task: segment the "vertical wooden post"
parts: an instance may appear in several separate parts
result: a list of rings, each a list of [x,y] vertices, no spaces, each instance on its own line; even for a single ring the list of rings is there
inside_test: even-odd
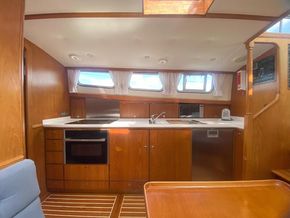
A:
[[[251,153],[251,149],[253,145],[253,52],[254,42],[250,42],[246,45],[247,51],[247,65],[246,69],[247,73],[247,79],[246,100],[246,110],[244,132],[244,142],[243,163],[243,178],[245,179],[249,178],[249,172],[250,168],[249,166],[251,163],[249,159],[251,157],[249,157]]]

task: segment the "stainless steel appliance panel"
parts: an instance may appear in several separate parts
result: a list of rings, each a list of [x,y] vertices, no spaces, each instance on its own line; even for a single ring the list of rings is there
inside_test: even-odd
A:
[[[196,181],[227,180],[233,179],[233,139],[234,129],[226,128],[215,128],[211,129],[203,128],[197,129],[192,129],[192,159],[193,161],[192,166],[193,166],[192,170],[193,180]]]
[[[115,100],[98,99],[94,98],[86,98],[86,117],[89,118],[120,118],[120,105],[119,101]]]

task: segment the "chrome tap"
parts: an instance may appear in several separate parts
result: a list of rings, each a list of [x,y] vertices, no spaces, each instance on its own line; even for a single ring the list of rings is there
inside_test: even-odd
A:
[[[166,114],[166,112],[161,112],[161,113],[157,115],[158,114],[155,114],[151,115],[151,117],[149,121],[151,124],[155,124],[157,119],[161,116]]]

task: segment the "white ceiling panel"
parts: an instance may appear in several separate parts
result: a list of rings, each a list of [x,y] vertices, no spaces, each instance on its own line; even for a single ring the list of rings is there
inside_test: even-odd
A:
[[[25,0],[25,14],[31,14],[52,13],[58,13],[81,12],[142,12],[142,0]]]
[[[210,9],[209,8],[209,13],[219,13],[240,14],[253,15],[274,16],[280,16],[288,10],[290,9],[290,1],[288,0],[215,0]]]
[[[160,18],[72,18],[68,19],[25,20],[25,37],[40,47],[65,66],[104,67],[129,68],[166,69],[185,69],[225,71],[235,71],[245,63],[234,61],[247,54],[243,43],[253,35],[268,24],[268,22],[262,21],[254,21],[198,18],[191,19],[181,18],[170,19]],[[81,61],[75,61],[69,58],[69,54],[77,54],[81,59]],[[157,61],[162,58],[166,58],[168,62],[162,65]]]

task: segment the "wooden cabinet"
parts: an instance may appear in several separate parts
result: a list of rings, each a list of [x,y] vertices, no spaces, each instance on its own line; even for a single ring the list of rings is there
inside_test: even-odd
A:
[[[148,118],[149,116],[149,103],[143,102],[131,102],[123,101],[121,102],[120,103],[120,114],[121,118]]]
[[[192,134],[191,129],[151,129],[150,132],[150,181],[162,180],[166,181],[187,180],[191,180],[192,168],[192,148],[191,141]]]
[[[171,118],[178,118],[179,116],[179,107],[177,103],[151,103],[150,106],[150,116],[154,114],[161,114],[159,113],[164,112],[166,113],[164,117]]]
[[[98,165],[92,164],[93,165],[83,164],[67,164],[65,165],[64,166],[64,186],[66,191],[79,192],[105,192],[109,191],[109,169],[108,165],[101,165],[103,164]]]
[[[111,189],[115,191],[132,191],[132,187],[139,190],[140,186],[138,186],[137,183],[143,183],[148,180],[149,168],[149,130],[141,129],[111,129],[109,132],[110,160],[110,173]],[[131,184],[135,182],[136,184]]]
[[[244,156],[243,147],[244,137],[244,133],[242,129],[235,129],[234,136],[233,156],[234,166],[234,177],[236,180],[240,180],[243,179],[243,154]]]
[[[63,191],[64,189],[64,180],[63,182],[64,176],[64,142],[63,137],[64,133],[63,129],[45,129],[45,142],[46,174],[46,180],[47,190],[50,191]]]
[[[120,192],[139,192],[143,190],[143,184],[149,180],[165,180],[169,181],[182,180],[191,180],[191,129],[153,129],[149,130],[141,129],[114,129],[110,131],[110,187],[111,191]]]

